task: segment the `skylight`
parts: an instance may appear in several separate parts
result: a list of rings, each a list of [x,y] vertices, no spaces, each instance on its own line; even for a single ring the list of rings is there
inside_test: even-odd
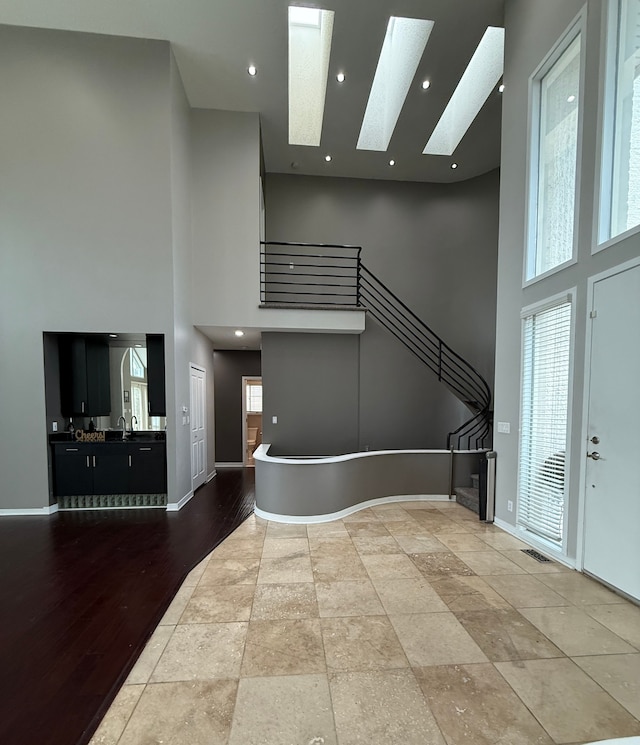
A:
[[[311,146],[320,145],[334,18],[334,12],[312,8],[290,6],[288,12],[289,74],[289,144]]]
[[[391,16],[389,20],[386,33],[370,93],[356,149],[386,152],[407,94],[414,77],[434,24],[434,21]]]
[[[488,26],[474,54],[448,104],[426,145],[423,154],[451,156],[455,150],[503,74],[504,52],[504,28]]]

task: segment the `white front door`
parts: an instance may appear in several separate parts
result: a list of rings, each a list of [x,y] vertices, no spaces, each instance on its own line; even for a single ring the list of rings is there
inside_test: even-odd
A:
[[[587,446],[584,551],[584,570],[633,597],[640,599],[640,432],[638,421],[640,411],[640,265],[594,282],[589,300],[591,315],[591,348]]]
[[[190,388],[191,412],[191,452],[192,486],[194,491],[205,482],[206,476],[206,399],[205,388],[206,373],[204,369],[191,365]]]

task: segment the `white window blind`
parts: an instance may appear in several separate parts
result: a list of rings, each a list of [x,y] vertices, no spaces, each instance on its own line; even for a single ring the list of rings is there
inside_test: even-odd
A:
[[[535,534],[562,547],[565,498],[565,458],[567,439],[571,330],[571,303],[566,301],[524,317],[522,389],[518,508],[518,524]]]
[[[246,411],[249,413],[262,413],[262,383],[247,383],[246,388]]]

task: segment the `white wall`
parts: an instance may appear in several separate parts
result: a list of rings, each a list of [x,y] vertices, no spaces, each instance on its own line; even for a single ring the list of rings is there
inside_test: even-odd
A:
[[[515,524],[516,504],[512,513],[507,510],[508,499],[517,503],[517,472],[521,366],[521,309],[573,287],[577,288],[572,420],[570,458],[567,556],[575,557],[577,543],[580,471],[585,454],[582,436],[585,365],[585,343],[587,332],[587,282],[589,277],[640,254],[640,242],[636,236],[592,256],[593,218],[597,196],[595,177],[598,154],[599,116],[602,106],[602,91],[600,86],[603,7],[601,0],[587,0],[587,37],[583,40],[586,60],[583,106],[583,140],[579,157],[581,169],[578,232],[578,263],[522,289],[525,224],[528,107],[528,79],[583,7],[581,0],[535,0],[507,0],[505,12],[506,35],[503,118],[497,310],[495,402],[495,420],[511,422],[511,434],[494,434],[494,446],[497,451],[496,516],[508,523]]]
[[[167,43],[32,29],[0,27],[0,277],[0,409],[4,421],[0,436],[1,508],[38,508],[48,504],[43,355],[43,331],[148,332],[165,333],[171,360],[174,331],[170,139],[169,48]],[[169,466],[170,484],[180,484],[175,463]]]

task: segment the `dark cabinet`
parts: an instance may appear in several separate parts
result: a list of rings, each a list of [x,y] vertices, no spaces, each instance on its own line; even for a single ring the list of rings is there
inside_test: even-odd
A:
[[[110,414],[111,409],[110,396],[109,352],[108,344],[100,340],[78,335],[60,336],[59,343],[61,397],[62,414],[66,416],[102,416]]]
[[[163,494],[167,491],[166,468],[166,449],[165,442],[142,443],[120,442],[116,443],[54,443],[54,496],[105,495],[128,494]]]
[[[129,476],[128,485],[129,493],[135,494],[144,493],[166,493],[167,487],[166,481],[165,448],[165,443],[150,443],[146,444],[129,444]]]
[[[152,416],[166,416],[165,368],[165,360],[164,335],[160,334],[146,334],[147,363],[148,405],[148,413]]]

